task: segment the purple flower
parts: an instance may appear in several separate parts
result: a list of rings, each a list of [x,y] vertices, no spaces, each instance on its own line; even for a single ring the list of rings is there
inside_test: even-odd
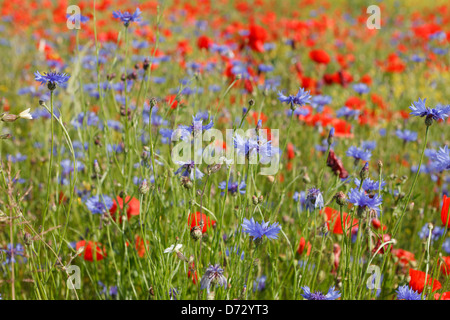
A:
[[[353,157],[356,161],[358,160],[369,161],[371,157],[371,153],[369,150],[365,150],[361,148],[358,148],[354,146],[352,146],[347,150],[346,155],[349,156]]]
[[[27,259],[25,258],[24,257],[24,248],[21,244],[17,243],[15,247],[11,244],[8,244],[6,248],[0,248],[0,252],[4,252],[6,254],[6,258],[2,265],[11,264],[12,264],[16,262],[16,258],[19,257],[24,258],[25,261]]]
[[[210,265],[207,269],[200,282],[201,286],[201,289],[205,289],[209,292],[211,286],[214,285],[218,286],[216,285],[223,286],[225,289],[227,285],[227,280],[223,274],[223,270],[218,263],[215,265]]]
[[[102,214],[108,211],[112,206],[113,205],[113,201],[110,197],[105,195],[101,196],[102,195],[97,195],[90,198],[86,201],[86,205],[89,211],[93,214]]]
[[[381,182],[381,186],[379,181],[373,181],[372,179],[368,178],[367,178],[363,180],[363,182],[362,189],[366,191],[367,192],[374,191],[378,191],[379,189],[383,189],[386,185],[386,183],[383,179]],[[358,188],[360,187],[360,183],[361,183],[359,179],[355,178],[354,182]]]
[[[450,110],[450,106],[438,105],[437,104],[435,108],[430,108],[425,106],[426,99],[421,100],[419,97],[419,100],[413,103],[409,108],[410,108],[412,112],[410,114],[414,116],[425,117],[427,118],[425,119],[431,119],[436,121],[440,119],[445,121],[445,118],[449,116]]]
[[[43,85],[47,84],[50,90],[54,90],[56,86],[57,85],[61,87],[65,87],[65,86],[68,81],[70,77],[71,76],[64,73],[59,73],[52,71],[52,72],[40,74],[37,70],[34,75],[35,75],[35,80],[39,82]]]
[[[264,275],[263,275],[259,277],[254,281],[253,288],[254,293],[256,290],[261,291],[263,291],[265,289],[267,277]]]
[[[210,124],[204,125],[203,124],[203,120],[205,120],[204,114],[200,113],[199,113],[195,116],[193,116],[193,120],[192,125],[188,126],[181,125],[178,127],[182,130],[187,130],[189,133],[202,131],[206,131],[212,128],[214,124],[212,119],[209,123]],[[207,115],[206,120],[208,117]]]
[[[439,172],[450,169],[450,151],[447,145],[443,147],[440,147],[438,151],[431,157],[432,162],[431,166]]]
[[[237,182],[233,182],[231,178],[230,177],[228,184],[228,192],[234,195],[238,192],[241,194],[245,194],[246,186],[246,184],[243,180],[240,184]],[[225,190],[227,186],[227,185],[226,181],[223,181],[219,183],[218,188],[222,190]],[[220,193],[223,195],[224,193],[225,192]]]
[[[366,84],[362,83],[358,83],[353,85],[353,89],[359,94],[361,95],[369,92],[370,90],[368,86]]]
[[[286,103],[290,105],[292,109],[294,105],[297,105],[302,106],[308,103],[310,103],[311,96],[309,93],[309,91],[305,91],[303,88],[299,88],[299,89],[298,93],[294,96],[293,95],[285,96],[282,92],[278,92],[278,98],[280,102]]]
[[[255,222],[254,218],[251,218],[251,220],[244,218],[242,226],[243,228],[243,232],[248,234],[255,239],[261,238],[265,236],[270,239],[278,239],[278,233],[280,232],[281,228],[277,222],[269,226],[269,222],[262,221],[262,223]]]
[[[361,208],[368,208],[372,210],[375,210],[378,214],[380,210],[379,206],[380,206],[382,202],[382,198],[377,195],[375,195],[372,197],[367,194],[364,190],[358,190],[358,188],[353,188],[355,189],[351,189],[349,194],[348,201],[353,204],[356,205]]]
[[[397,300],[422,300],[421,295],[419,292],[415,291],[407,285],[406,285],[399,287],[396,292],[397,292]]]
[[[397,137],[403,140],[405,141],[403,142],[415,141],[417,140],[417,136],[418,136],[417,132],[406,130],[403,131],[399,129],[395,131],[397,132],[396,133]]]
[[[305,299],[310,300],[334,300],[338,299],[341,295],[339,291],[334,289],[336,288],[331,286],[329,290],[326,295],[321,292],[317,291],[313,293],[311,293],[310,288],[307,286],[303,287],[302,288],[304,292],[305,293],[301,294]]]
[[[190,176],[190,179],[194,179],[194,168],[195,170],[195,178],[197,179],[201,179],[204,175],[195,165],[194,161],[189,161],[185,162],[181,161],[178,161],[175,163],[181,166],[175,171],[175,175],[181,173],[181,175],[186,177]]]
[[[140,17],[141,12],[139,8],[137,8],[135,12],[132,14],[131,14],[127,11],[122,13],[121,11],[113,11],[113,17],[122,21],[125,27],[128,27],[131,22],[137,22],[141,21]]]
[[[316,188],[312,188],[308,190],[308,192],[305,203],[306,203],[306,209],[310,211],[311,212],[315,210],[317,208],[322,209],[324,205],[324,202],[322,194],[320,190]]]

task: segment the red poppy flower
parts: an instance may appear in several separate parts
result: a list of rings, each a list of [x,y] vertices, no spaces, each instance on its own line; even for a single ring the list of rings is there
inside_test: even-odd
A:
[[[188,219],[188,224],[190,228],[191,229],[196,226],[200,226],[201,221],[203,221],[203,224],[202,233],[206,232],[208,227],[210,227],[216,224],[216,221],[212,220],[203,213],[197,212],[196,211],[195,215],[191,214],[189,214]]]
[[[139,200],[135,198],[131,198],[130,196],[126,196],[125,201],[127,216],[128,220],[132,217],[130,216],[135,216],[139,215],[140,209],[140,205]],[[117,203],[119,204],[120,210],[121,212],[123,208],[123,199],[119,197],[116,198],[118,199],[113,199],[113,204],[111,208],[110,209],[111,216],[115,219],[115,214],[117,210]],[[120,221],[121,223],[121,218]]]
[[[327,217],[327,221],[328,229],[333,230],[331,231],[335,234],[343,234],[342,223],[344,227],[344,229],[348,229],[349,227],[353,229],[354,227],[358,226],[358,220],[354,218],[352,224],[351,221],[351,216],[343,211],[342,216],[342,222],[341,219],[340,212],[330,207],[325,207],[324,211]]]
[[[208,50],[209,48],[213,43],[212,39],[211,39],[206,36],[203,35],[199,37],[197,41],[197,45],[199,49],[204,49]]]
[[[424,272],[417,270],[411,269],[409,270],[410,280],[409,285],[412,289],[421,293],[423,292],[425,284],[425,281],[427,281],[427,285],[431,285],[432,282],[432,292],[439,290],[442,286],[440,282],[431,278],[429,274],[425,280],[425,272]]]
[[[96,261],[99,261],[106,257],[106,251],[105,249],[101,250],[101,244],[92,241],[88,241],[86,245],[86,240],[82,240],[77,242],[76,247],[77,252],[81,247],[84,247],[84,251],[78,256],[82,256],[84,253],[84,260],[88,261],[92,261],[94,260],[93,253],[93,246],[97,247],[96,248]]]
[[[450,256],[446,257],[443,257],[443,259],[445,263],[446,264],[442,264],[441,269],[442,273],[446,275],[450,275]]]
[[[443,200],[443,204],[441,214],[441,219],[444,226],[448,225],[447,226],[449,229],[450,227],[450,219],[449,215],[450,203],[450,198],[445,195],[444,194]]]
[[[195,268],[194,262],[192,262],[188,269],[188,278],[191,278],[193,282],[194,285],[196,285],[198,280],[198,276],[196,271]]]
[[[415,261],[415,255],[412,253],[408,251],[401,249],[394,249],[393,251],[392,249],[392,254],[399,258],[399,262],[402,264],[406,265],[410,263],[411,262]]]
[[[436,293],[434,296],[435,300],[450,300],[450,292],[446,292],[441,295],[442,294]]]
[[[264,46],[263,46],[268,36],[267,31],[262,27],[258,25],[252,24],[254,25],[250,25],[249,29],[248,42],[251,49],[258,52],[264,52]]]
[[[288,159],[293,159],[295,157],[295,153],[294,146],[292,143],[288,143],[287,148],[287,153]]]
[[[144,242],[144,241],[140,236],[136,235],[135,249],[137,250],[138,255],[140,258],[144,257],[146,250],[146,245],[148,251],[149,241],[147,240],[145,245]]]
[[[384,245],[382,244],[391,240],[391,236],[388,234],[383,234],[378,240],[375,246],[372,251],[372,253],[374,253],[378,252],[378,254],[383,254],[390,248],[392,248],[392,244],[386,244]]]
[[[307,249],[306,255],[310,256],[311,246],[311,245],[309,241],[306,243],[306,241],[304,237],[303,236],[300,240],[298,250],[297,248],[297,253],[301,255],[304,252],[305,246]]]
[[[166,102],[171,109],[176,109],[178,104],[178,101],[176,99],[176,95],[168,95],[165,99]]]
[[[309,57],[315,62],[321,64],[328,64],[330,61],[330,57],[326,51],[319,49],[315,50],[313,50],[309,53]]]

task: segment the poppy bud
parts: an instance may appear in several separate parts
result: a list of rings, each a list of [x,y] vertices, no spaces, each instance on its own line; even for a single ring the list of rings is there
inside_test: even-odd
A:
[[[192,189],[193,185],[192,181],[187,177],[182,177],[181,180],[181,184],[184,188],[190,190],[188,189]]]
[[[201,227],[195,226],[191,229],[191,233],[190,234],[192,239],[195,241],[200,240],[198,239],[202,238],[202,232],[200,228]]]
[[[346,205],[347,203],[347,196],[344,192],[340,191],[335,195],[336,203],[341,207]]]
[[[263,195],[260,195],[258,199],[258,202],[261,203],[262,203],[264,199]]]
[[[252,197],[252,203],[255,205],[259,204],[258,203],[258,199],[254,194]]]

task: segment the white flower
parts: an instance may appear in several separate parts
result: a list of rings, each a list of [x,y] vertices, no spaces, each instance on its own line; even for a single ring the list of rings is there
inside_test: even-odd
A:
[[[176,245],[171,245],[170,247],[165,249],[164,252],[165,253],[170,253],[180,251],[180,249],[181,249],[183,245],[182,244],[178,244],[175,246]]]
[[[225,163],[228,169],[234,162],[234,159],[227,159],[226,157],[222,156],[218,159],[218,164],[221,164]]]
[[[23,119],[27,119],[29,120],[33,119],[31,114],[30,113],[30,108],[27,109],[23,111],[19,114],[19,117]]]

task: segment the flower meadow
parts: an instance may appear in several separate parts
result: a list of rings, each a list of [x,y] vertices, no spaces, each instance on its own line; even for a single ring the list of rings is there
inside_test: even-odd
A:
[[[295,1],[81,0],[74,6],[66,0],[9,0],[0,4],[0,121],[0,299],[9,300],[450,300],[450,129],[450,4],[445,1],[359,1],[299,0]],[[369,28],[367,7],[373,4],[379,7],[380,28]]]

